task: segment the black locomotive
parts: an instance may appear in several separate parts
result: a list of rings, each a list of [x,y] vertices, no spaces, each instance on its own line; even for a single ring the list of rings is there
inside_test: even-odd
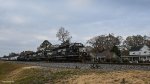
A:
[[[78,62],[76,61],[82,62],[89,61],[90,60],[90,56],[86,53],[86,50],[83,44],[79,43],[73,43],[71,44],[65,44],[61,45],[58,47],[53,49],[50,56],[49,54],[48,57],[51,62],[52,61],[68,61],[73,62],[71,61]]]
[[[52,61],[57,62],[85,62],[90,61],[91,58],[90,57],[87,53],[85,48],[83,44],[81,43],[73,43],[65,42],[60,45],[55,46],[50,43],[47,40],[43,42],[38,49],[37,52],[33,52],[29,51],[27,53],[27,51],[22,53],[18,58],[18,60],[23,61],[49,61],[54,62]]]

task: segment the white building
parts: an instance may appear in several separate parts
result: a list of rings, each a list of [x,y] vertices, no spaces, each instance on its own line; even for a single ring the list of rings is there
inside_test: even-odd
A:
[[[142,46],[140,46],[131,48],[129,54],[130,55],[137,55],[141,56],[150,55],[150,48],[146,45]]]
[[[146,45],[144,45],[142,46],[132,47],[129,51],[129,56],[122,56],[123,59],[127,59],[132,62],[136,62],[143,61],[143,62],[148,61],[150,62],[150,47]]]

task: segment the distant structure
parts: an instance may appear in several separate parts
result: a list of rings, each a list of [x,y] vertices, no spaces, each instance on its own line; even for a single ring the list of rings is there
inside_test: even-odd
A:
[[[19,54],[14,53],[10,53],[9,56],[5,56],[0,59],[3,60],[17,60],[17,59],[19,56]]]
[[[146,45],[144,45],[142,46],[132,47],[130,50],[129,55],[133,55],[134,57],[134,55],[145,56],[150,55],[150,47]]]
[[[142,45],[140,46],[132,47],[129,51],[129,56],[122,56],[122,58],[130,61],[131,62],[137,62],[137,63],[139,62],[143,62],[150,61],[150,47],[146,45]]]

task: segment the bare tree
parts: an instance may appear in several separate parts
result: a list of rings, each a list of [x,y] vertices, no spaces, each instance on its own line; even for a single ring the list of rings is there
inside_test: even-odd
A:
[[[62,41],[63,43],[67,41],[68,40],[69,40],[69,42],[72,37],[70,35],[70,31],[69,33],[66,29],[65,31],[65,28],[61,27],[58,32],[57,31],[56,37],[58,37],[58,40]]]
[[[128,36],[124,42],[124,45],[127,46],[128,50],[129,49],[132,47],[138,46],[146,44],[146,45],[150,45],[150,39],[148,39],[149,37],[148,36],[134,35],[132,36]]]
[[[103,35],[97,36],[89,40],[88,41],[89,45],[90,43],[93,48],[93,52],[101,52],[106,50],[110,50],[115,46],[119,45],[121,41],[119,40],[121,40],[121,36],[118,36],[116,37],[112,34],[108,34],[110,35]]]

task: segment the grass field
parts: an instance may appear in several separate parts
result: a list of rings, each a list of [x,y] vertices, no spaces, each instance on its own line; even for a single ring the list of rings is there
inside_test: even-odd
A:
[[[59,69],[45,68],[34,66],[30,66],[18,64],[12,64],[8,62],[0,62],[0,84],[150,84],[150,71],[117,71],[109,72],[92,70],[88,70],[70,69]]]

